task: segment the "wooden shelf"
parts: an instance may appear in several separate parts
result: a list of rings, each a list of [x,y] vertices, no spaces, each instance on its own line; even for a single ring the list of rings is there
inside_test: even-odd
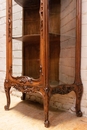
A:
[[[40,34],[33,34],[31,35],[27,35],[20,37],[12,37],[12,39],[13,39],[25,42],[26,43],[34,44],[35,43],[36,44],[40,42]],[[60,35],[56,34],[50,34],[50,40],[51,42],[55,41],[55,42],[60,40]]]
[[[12,39],[13,39],[25,42],[32,43],[30,42],[35,43],[36,43],[40,41],[40,35],[38,34],[35,34],[31,35],[26,35],[19,37],[12,37]]]
[[[39,7],[40,3],[40,0],[14,0],[16,3],[25,8],[31,8],[31,10],[33,6],[33,9]]]
[[[12,37],[12,39],[13,39],[25,42],[25,43],[29,42],[27,43],[33,43],[31,44],[35,43],[36,43],[36,44],[40,42],[40,34],[32,34],[30,35],[26,35],[19,37]],[[61,39],[73,39],[71,38],[75,39],[77,37],[73,36],[62,35],[49,33],[49,38],[51,42],[55,41],[55,42],[60,40]]]

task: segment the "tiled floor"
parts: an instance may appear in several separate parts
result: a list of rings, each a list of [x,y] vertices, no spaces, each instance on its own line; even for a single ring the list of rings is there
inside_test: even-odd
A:
[[[83,117],[81,117],[79,118],[72,114],[67,112],[51,110],[50,111],[49,115],[51,116],[49,118],[50,122],[50,126],[49,128],[45,128],[44,125],[44,117],[43,106],[37,103],[32,102],[28,101],[21,101],[21,99],[17,97],[11,96],[11,104],[9,112],[4,110],[4,106],[6,103],[6,98],[4,93],[0,92],[0,130],[48,130],[46,129],[51,130],[87,130],[87,118]]]

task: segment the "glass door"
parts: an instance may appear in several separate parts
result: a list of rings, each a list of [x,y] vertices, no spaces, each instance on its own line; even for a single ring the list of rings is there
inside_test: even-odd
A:
[[[20,76],[22,75],[35,78],[36,79],[40,77],[40,71],[39,73],[40,67],[40,19],[39,12],[40,4],[40,0],[28,0],[30,1],[24,0],[26,1],[18,1],[21,3],[18,5],[14,2],[13,9],[13,42],[13,75]],[[19,11],[17,14],[16,10],[16,6],[18,6],[19,6],[19,7]],[[21,9],[21,6],[23,7]],[[16,20],[15,18],[16,16]]]

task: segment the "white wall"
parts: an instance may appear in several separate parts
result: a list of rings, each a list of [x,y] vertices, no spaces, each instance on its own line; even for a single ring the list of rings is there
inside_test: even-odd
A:
[[[81,0],[83,1],[82,6],[82,46],[81,61],[81,75],[83,86],[84,91],[83,92],[82,102],[81,106],[83,113],[83,114],[87,116],[87,28],[86,30],[87,26],[87,0]]]
[[[5,64],[6,66],[6,58],[5,60],[6,56],[6,0],[0,0],[0,89],[3,90],[3,84],[5,77],[5,73],[6,69]]]
[[[84,91],[83,94],[81,107],[83,112],[83,115],[86,116],[87,116],[87,28],[87,0],[82,0],[82,45],[81,62],[81,74]],[[0,0],[0,90],[2,91],[4,87],[4,83],[6,67],[6,30],[6,0]],[[59,109],[69,110],[73,107],[75,106],[75,96],[74,92],[70,92],[72,93],[62,96],[58,95],[58,94],[53,96],[51,99],[50,104],[52,106],[55,108],[61,108]],[[21,15],[22,11],[21,8],[20,8],[14,4],[14,5],[16,8],[14,12],[14,32],[14,36],[16,31],[17,33],[15,34],[20,35],[21,33],[21,29],[22,25],[21,20],[22,22]],[[19,64],[20,71],[19,73],[18,71],[19,69],[15,70],[15,75],[21,75],[22,71],[21,67],[22,63],[21,58],[22,57],[21,52],[20,52],[22,48],[21,43],[17,42],[14,45],[14,58],[15,60],[18,59],[18,62],[20,58],[20,61],[18,65],[17,62],[17,61],[13,63],[14,65],[14,70],[16,65],[17,67]],[[33,100],[36,100],[40,102],[42,102],[42,99],[40,95],[38,93],[36,96],[33,94],[29,95],[28,94],[28,99],[29,98]],[[17,53],[19,53],[19,57],[16,56]],[[21,25],[20,27],[19,29],[19,25]],[[16,26],[17,24],[17,28]]]
[[[22,74],[22,42],[17,40],[12,40],[12,48],[13,52],[12,50],[13,54],[13,63],[12,61],[13,69],[13,75],[16,76],[21,76]],[[13,1],[13,28],[12,26],[13,30],[12,29],[13,33],[12,35],[14,36],[12,37],[17,37],[22,36],[22,7],[18,5],[14,2],[14,0]]]

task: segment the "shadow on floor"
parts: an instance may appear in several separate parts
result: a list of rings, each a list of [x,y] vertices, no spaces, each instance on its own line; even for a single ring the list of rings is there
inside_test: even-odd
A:
[[[22,101],[17,104],[17,105],[10,109],[11,110],[15,110],[19,112],[25,116],[29,117],[30,118],[40,120],[44,122],[44,112],[43,105],[37,102],[29,101],[25,101],[27,100],[23,101]],[[55,110],[52,108],[50,108],[49,115],[49,119],[51,126],[56,126],[62,123],[62,124],[66,122],[71,121],[77,118],[76,116],[68,112],[61,111],[59,110]]]

